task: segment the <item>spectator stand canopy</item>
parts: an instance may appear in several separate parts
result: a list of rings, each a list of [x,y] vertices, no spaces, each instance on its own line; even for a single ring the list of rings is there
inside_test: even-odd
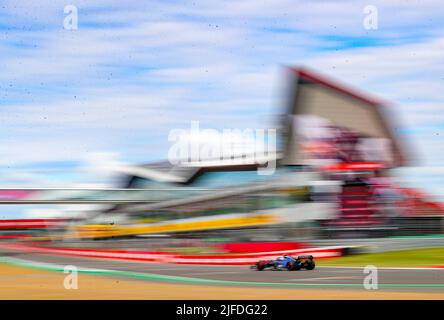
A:
[[[319,75],[304,68],[289,68],[290,87],[288,108],[286,112],[286,118],[283,130],[284,154],[282,164],[289,165],[318,165],[323,166],[334,163],[351,163],[356,162],[365,163],[381,162],[387,169],[407,165],[407,158],[403,147],[393,132],[395,127],[392,117],[388,117],[386,104],[374,98]]]

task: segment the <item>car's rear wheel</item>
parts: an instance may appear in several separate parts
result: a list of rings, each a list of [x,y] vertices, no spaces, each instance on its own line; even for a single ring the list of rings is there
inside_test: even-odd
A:
[[[312,259],[308,264],[307,262],[306,269],[309,270],[313,270],[315,267],[315,263]]]
[[[291,261],[287,263],[286,267],[288,271],[291,271],[295,270],[295,263]]]
[[[260,271],[264,270],[266,263],[264,261],[260,261],[256,264],[256,268],[259,272]]]

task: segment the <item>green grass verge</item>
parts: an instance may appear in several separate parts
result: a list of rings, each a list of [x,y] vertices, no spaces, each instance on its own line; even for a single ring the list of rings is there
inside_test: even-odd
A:
[[[319,260],[317,263],[318,266],[346,266],[363,267],[367,265],[374,265],[380,267],[419,267],[435,265],[444,265],[444,248],[430,248],[426,249],[407,250],[379,253],[365,254],[354,255],[323,260]]]

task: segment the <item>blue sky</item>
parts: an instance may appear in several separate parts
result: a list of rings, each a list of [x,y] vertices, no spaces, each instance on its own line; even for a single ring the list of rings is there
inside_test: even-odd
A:
[[[379,24],[377,31],[363,28],[364,10],[369,1],[296,1],[282,0],[252,1],[145,1],[125,2],[113,0],[93,1],[0,1],[0,174],[3,187],[72,186],[105,186],[112,182],[108,169],[120,163],[134,163],[165,159],[169,148],[168,133],[173,128],[188,128],[192,120],[199,120],[202,126],[210,128],[260,128],[273,126],[274,116],[282,112],[285,89],[284,65],[303,65],[367,91],[390,102],[391,111],[403,128],[398,132],[413,147],[415,167],[399,170],[400,178],[413,185],[426,186],[435,194],[444,194],[444,170],[442,137],[444,133],[444,4],[440,1],[371,1],[378,10]],[[78,8],[78,30],[63,29],[64,7],[70,3]]]

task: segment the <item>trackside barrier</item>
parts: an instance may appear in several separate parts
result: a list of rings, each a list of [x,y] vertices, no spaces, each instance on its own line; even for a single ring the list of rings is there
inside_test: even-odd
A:
[[[308,243],[296,242],[285,242],[279,241],[281,242],[233,242],[219,243],[215,244],[215,247],[221,250],[225,253],[230,254],[239,254],[259,252],[268,252],[284,250],[296,250],[310,247]]]
[[[73,248],[53,248],[27,245],[17,244],[0,244],[1,248],[25,252],[49,254],[86,257],[91,258],[102,258],[128,260],[161,263],[184,264],[226,265],[246,265],[254,263],[260,260],[274,259],[279,256],[286,255],[296,256],[297,255],[311,254],[317,259],[339,257],[344,254],[346,247],[327,247],[267,252],[246,254],[228,255],[187,255],[173,254],[161,252],[134,251],[116,250],[77,249]]]

